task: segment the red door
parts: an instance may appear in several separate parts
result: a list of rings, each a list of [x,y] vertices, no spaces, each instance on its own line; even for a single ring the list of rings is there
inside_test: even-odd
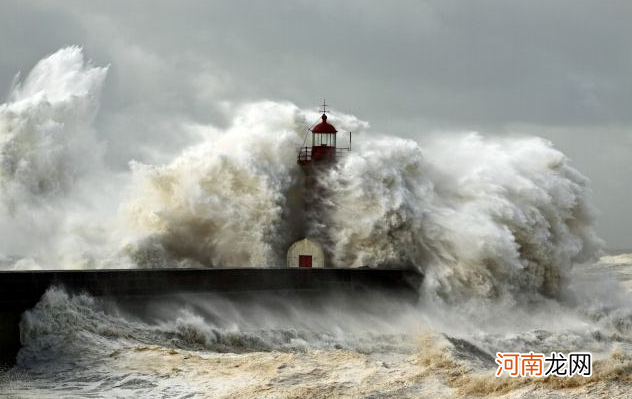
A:
[[[302,268],[311,268],[312,266],[312,256],[310,255],[299,255],[299,267]]]

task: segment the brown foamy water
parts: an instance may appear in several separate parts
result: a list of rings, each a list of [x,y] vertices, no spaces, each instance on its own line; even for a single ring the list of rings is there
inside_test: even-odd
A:
[[[313,308],[299,302],[292,305],[279,298],[268,298],[258,304],[244,302],[236,303],[221,297],[184,298],[170,304],[156,305],[163,318],[137,319],[89,297],[69,295],[62,290],[51,290],[21,324],[25,347],[20,354],[18,366],[3,374],[0,381],[0,395],[7,397],[38,398],[57,396],[76,398],[94,397],[337,398],[380,397],[387,398],[464,397],[543,398],[555,395],[562,398],[597,397],[628,397],[632,383],[632,312],[621,301],[618,308],[601,298],[593,298],[594,308],[559,306],[553,302],[537,311],[519,314],[524,324],[500,314],[495,325],[476,324],[454,309],[458,326],[445,313],[442,318],[424,305],[388,303],[389,298],[355,299],[338,297]],[[543,352],[589,350],[594,354],[593,377],[496,378],[495,351],[529,351]],[[576,268],[577,289],[596,275],[625,283],[632,267],[627,256],[604,257],[600,263]],[[630,302],[630,291],[622,297]]]

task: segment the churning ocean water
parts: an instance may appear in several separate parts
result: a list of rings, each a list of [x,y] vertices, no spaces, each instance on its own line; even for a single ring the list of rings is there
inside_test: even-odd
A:
[[[141,318],[128,314],[111,303],[84,295],[70,295],[61,288],[50,288],[35,308],[26,313],[21,324],[24,347],[20,353],[18,365],[0,376],[0,396],[20,398],[183,397],[202,398],[389,398],[486,397],[531,398],[629,397],[632,380],[632,317],[630,277],[632,273],[632,255],[605,256],[600,263],[579,267],[572,275],[573,283],[566,298],[512,306],[488,304],[486,308],[462,306],[451,308],[421,303],[402,303],[388,297],[339,295],[309,300],[262,294],[236,299],[210,295],[192,295],[171,298],[148,308]],[[593,373],[592,377],[496,378],[496,351],[572,352],[581,350],[593,353]]]

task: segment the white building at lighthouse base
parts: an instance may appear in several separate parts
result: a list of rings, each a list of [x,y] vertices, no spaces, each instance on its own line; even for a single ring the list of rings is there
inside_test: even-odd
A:
[[[319,245],[309,239],[305,238],[294,243],[289,249],[287,253],[287,266],[291,268],[301,267],[306,268],[324,268],[324,255],[323,251]]]

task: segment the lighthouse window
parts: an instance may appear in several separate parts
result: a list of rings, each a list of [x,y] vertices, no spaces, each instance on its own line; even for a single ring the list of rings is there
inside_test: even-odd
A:
[[[316,146],[335,146],[336,144],[335,135],[333,134],[314,134],[314,140],[313,145]]]

